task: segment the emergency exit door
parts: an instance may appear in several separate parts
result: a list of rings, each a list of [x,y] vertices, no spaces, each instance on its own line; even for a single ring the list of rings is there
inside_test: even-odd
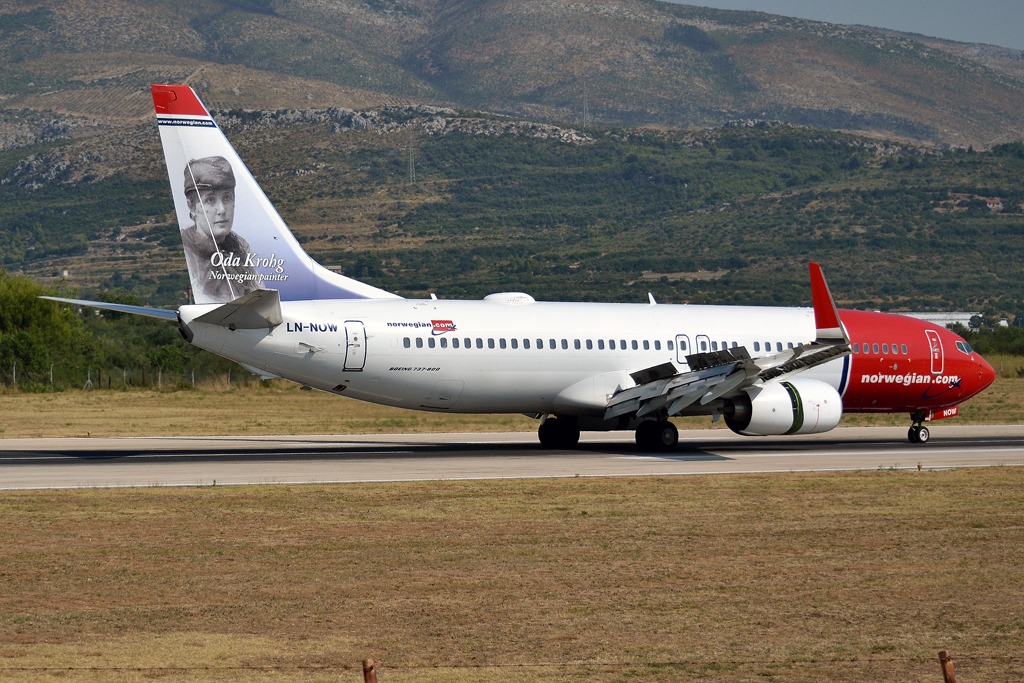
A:
[[[366,348],[365,329],[362,321],[346,321],[344,324],[346,336],[346,353],[344,367],[345,371],[361,372],[364,368],[366,355]]]

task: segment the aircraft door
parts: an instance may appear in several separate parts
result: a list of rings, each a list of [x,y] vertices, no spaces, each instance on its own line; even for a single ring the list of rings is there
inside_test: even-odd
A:
[[[929,345],[931,361],[931,373],[937,375],[942,373],[944,365],[944,358],[941,340],[937,331],[933,330],[925,330]]]
[[[687,363],[686,356],[695,352],[690,349],[689,339],[688,336],[679,334],[675,336],[677,355],[677,364],[684,365]]]
[[[706,335],[697,335],[695,338],[694,348],[693,353],[703,353],[711,350],[709,337]]]
[[[364,368],[366,355],[366,344],[364,324],[360,321],[346,321],[344,324],[347,342],[346,349],[346,354],[344,366],[345,371],[361,372]]]

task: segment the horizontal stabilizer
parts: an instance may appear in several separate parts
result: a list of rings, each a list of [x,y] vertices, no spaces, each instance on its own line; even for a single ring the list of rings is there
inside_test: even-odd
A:
[[[58,302],[100,309],[145,316],[168,320],[178,320],[178,313],[172,310],[106,302],[73,299],[49,296],[41,296],[40,298]]]
[[[251,292],[196,318],[194,322],[223,326],[232,330],[239,329],[263,329],[275,327],[283,322],[279,292],[276,290],[264,289]]]

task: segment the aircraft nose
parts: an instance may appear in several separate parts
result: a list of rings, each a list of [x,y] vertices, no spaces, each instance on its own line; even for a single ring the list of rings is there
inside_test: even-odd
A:
[[[979,379],[980,385],[979,390],[985,389],[993,383],[996,376],[996,373],[993,367],[984,359],[979,356],[976,356],[979,367]]]

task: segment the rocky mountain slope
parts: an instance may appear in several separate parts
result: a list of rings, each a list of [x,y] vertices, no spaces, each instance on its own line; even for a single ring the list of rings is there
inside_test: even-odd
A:
[[[0,104],[4,109],[48,111],[113,122],[149,115],[148,82],[185,81],[196,87],[211,106],[222,108],[344,107],[353,109],[409,103],[441,105],[563,122],[670,127],[714,125],[736,118],[762,118],[965,146],[985,147],[1024,137],[1024,55],[1018,51],[958,43],[874,29],[826,24],[758,13],[724,11],[646,0],[237,0],[158,2],[154,1],[0,0]]]

